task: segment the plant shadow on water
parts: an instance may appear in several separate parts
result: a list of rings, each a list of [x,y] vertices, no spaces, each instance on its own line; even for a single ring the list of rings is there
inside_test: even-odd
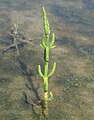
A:
[[[34,106],[37,106],[39,100],[40,101],[40,97],[38,93],[38,89],[39,89],[39,83],[37,87],[35,87],[32,79],[32,76],[34,76],[34,75],[31,70],[28,70],[28,68],[27,68],[26,64],[19,59],[18,59],[18,61],[20,65],[20,68],[21,68],[22,72],[23,75],[27,77],[27,80],[28,80],[29,84],[26,84],[26,86],[29,90],[34,92],[35,96],[36,96],[36,100],[32,100],[32,98],[30,98],[30,96],[29,97],[27,93],[24,92],[23,94],[24,94],[26,102],[32,105],[32,109]],[[33,109],[34,112],[36,111]],[[36,101],[37,100],[37,101]]]
[[[23,92],[23,94],[25,98],[25,102],[31,106],[34,113],[35,114],[39,116],[40,120],[44,119],[42,120],[48,120],[48,116],[44,116],[42,112],[43,112],[43,102],[39,95],[39,91],[37,90],[41,87],[39,86],[41,85],[37,84],[37,87],[36,87],[32,78],[33,77],[36,75],[33,73],[32,72],[29,68],[29,71],[26,65],[22,60],[18,59],[18,61],[20,65],[21,71],[22,69],[22,73],[27,79],[28,81],[28,85],[26,82],[26,87],[28,88],[29,92],[30,93],[26,92]],[[34,97],[33,95],[32,97],[32,91],[34,93],[35,97],[34,99]]]

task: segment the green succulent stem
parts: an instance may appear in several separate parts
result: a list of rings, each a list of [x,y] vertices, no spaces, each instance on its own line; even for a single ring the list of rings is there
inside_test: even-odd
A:
[[[44,77],[47,77],[48,75],[48,62],[45,62],[44,67]]]
[[[48,21],[46,12],[44,7],[42,7],[43,15],[44,29],[44,33],[45,33],[42,37],[41,44],[40,45],[44,50],[44,72],[42,72],[41,67],[39,64],[38,69],[39,75],[43,78],[44,86],[44,107],[47,108],[48,106],[48,101],[51,100],[52,100],[53,96],[52,92],[49,93],[48,84],[49,77],[53,75],[54,72],[56,67],[56,63],[55,62],[52,68],[50,74],[48,70],[49,70],[49,62],[50,58],[49,60],[50,52],[50,50],[56,46],[54,45],[55,39],[55,35],[56,34],[52,33],[51,43],[49,39],[50,37],[50,28],[49,21]]]

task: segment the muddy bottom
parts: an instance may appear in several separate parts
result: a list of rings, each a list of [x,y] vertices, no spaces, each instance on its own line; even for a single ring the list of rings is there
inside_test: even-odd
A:
[[[47,119],[48,120],[94,120],[94,112],[93,114],[94,108],[94,33],[94,5],[93,0],[78,0],[80,1],[74,0],[55,0],[49,1],[27,0],[22,1],[22,0],[11,1],[9,0],[4,1],[0,0],[0,120],[43,120]],[[38,65],[41,65],[43,70],[43,50],[40,46],[41,39],[43,32],[43,24],[41,6],[44,6],[47,12],[51,27],[51,31],[55,33],[56,37],[56,41],[55,42],[56,46],[51,52],[50,56],[49,71],[50,71],[53,65],[53,62],[56,62],[57,64],[56,70],[54,74],[49,80],[49,89],[53,94],[54,98],[49,104],[49,115],[45,119],[41,113],[41,108],[39,105],[39,101],[43,99],[43,82],[42,78],[38,74],[37,69]],[[30,40],[32,44],[22,43],[19,44],[19,57],[17,56],[17,52],[15,48],[16,47],[12,47],[6,51],[2,52],[13,43],[9,34],[9,33],[13,28],[13,24],[18,21],[19,26],[18,27],[20,32],[22,36],[26,40]],[[26,96],[27,94],[29,102],[27,102],[25,94]]]

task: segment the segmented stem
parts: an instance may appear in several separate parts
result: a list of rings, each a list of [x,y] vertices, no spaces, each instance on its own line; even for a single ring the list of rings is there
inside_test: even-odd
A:
[[[43,78],[44,86],[44,100],[45,104],[44,102],[45,105],[44,105],[46,109],[48,106],[48,100],[51,100],[53,97],[53,95],[51,91],[49,95],[48,94],[48,81],[49,77],[53,75],[54,72],[56,67],[56,63],[55,62],[52,68],[50,73],[48,73],[49,71],[48,72],[49,62],[49,58],[50,50],[55,47],[54,45],[55,39],[55,35],[56,34],[52,33],[52,38],[50,43],[49,37],[50,39],[49,35],[50,37],[50,28],[49,21],[48,21],[46,12],[44,7],[42,7],[43,15],[44,29],[45,34],[42,36],[41,45],[40,43],[41,46],[44,50],[44,72],[42,73],[40,65],[39,64],[38,69],[39,75]]]

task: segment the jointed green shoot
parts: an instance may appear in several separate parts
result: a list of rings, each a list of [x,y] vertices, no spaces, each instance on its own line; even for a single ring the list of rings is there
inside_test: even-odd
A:
[[[52,100],[53,96],[52,92],[51,91],[49,95],[48,85],[48,81],[49,77],[53,75],[54,72],[56,67],[56,63],[54,62],[53,66],[50,72],[50,74],[48,70],[49,64],[49,58],[50,50],[56,46],[54,45],[55,39],[55,35],[53,32],[52,35],[51,42],[49,38],[50,38],[50,27],[49,22],[47,18],[46,12],[44,7],[42,7],[43,15],[44,29],[45,34],[42,36],[41,45],[40,43],[41,46],[44,50],[44,71],[42,74],[41,67],[39,64],[38,69],[39,75],[43,78],[44,86],[44,108],[48,108],[48,101],[51,100]]]

